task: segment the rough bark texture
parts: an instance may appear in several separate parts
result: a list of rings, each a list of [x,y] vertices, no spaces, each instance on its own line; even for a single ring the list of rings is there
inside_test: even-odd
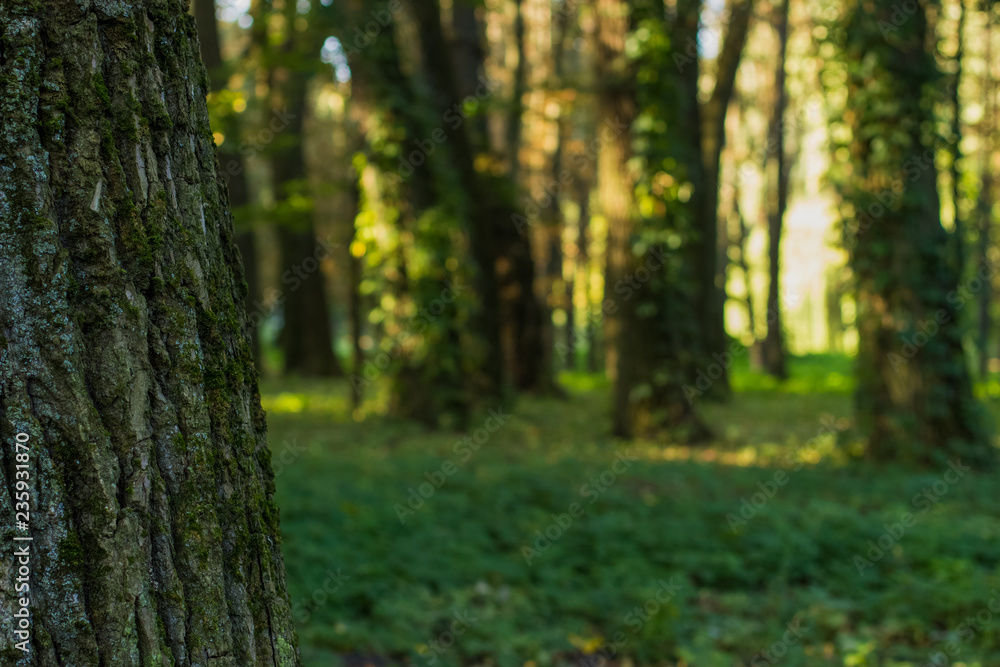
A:
[[[232,115],[224,119],[221,130],[226,139],[218,149],[218,158],[220,165],[220,175],[225,181],[228,189],[230,206],[239,224],[239,209],[251,203],[243,158],[236,149],[240,142],[242,124]],[[193,6],[201,47],[201,54],[210,77],[212,91],[223,90],[228,83],[221,48],[214,0],[196,0]],[[250,322],[251,348],[255,363],[259,368],[260,356],[259,336],[256,324],[264,314],[256,311],[261,292],[256,253],[256,242],[252,228],[237,226],[237,242],[244,265],[244,275],[247,285],[247,295],[244,301]]]
[[[0,562],[0,659],[8,665],[225,665],[234,667],[299,664],[286,591],[270,461],[242,301],[246,292],[224,185],[219,179],[205,101],[209,84],[199,56],[194,21],[180,0],[3,0],[0,4],[0,416],[3,541],[12,545],[13,439],[18,431],[31,434],[31,532],[31,569],[32,651],[26,655],[13,647],[14,572],[9,557]]]

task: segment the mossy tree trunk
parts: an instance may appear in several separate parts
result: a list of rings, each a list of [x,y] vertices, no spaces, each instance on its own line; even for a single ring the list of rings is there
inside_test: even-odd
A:
[[[245,305],[250,321],[251,348],[256,366],[260,367],[260,349],[257,322],[266,314],[258,311],[261,291],[257,260],[257,250],[254,232],[248,221],[241,221],[239,212],[251,202],[244,161],[237,148],[241,144],[242,124],[236,114],[228,113],[222,121],[223,125],[219,128],[226,140],[217,148],[221,174],[228,188],[230,206],[237,224],[237,244],[243,259],[244,275],[248,287]],[[193,6],[201,47],[201,54],[205,65],[208,70],[213,91],[224,90],[228,84],[227,71],[223,60],[214,0],[195,0]]]
[[[972,395],[970,378],[964,353],[958,307],[964,303],[949,236],[941,224],[935,162],[932,95],[939,95],[941,80],[932,51],[933,39],[925,4],[917,4],[915,13],[899,26],[894,20],[897,7],[891,0],[875,0],[874,4],[852,7],[839,37],[848,76],[848,98],[845,118],[853,136],[850,145],[852,167],[844,192],[856,215],[845,230],[856,280],[857,324],[859,335],[857,410],[859,423],[868,435],[868,454],[871,459],[940,466],[949,458],[960,457],[965,464],[993,465],[996,453],[984,430],[979,407]],[[883,34],[885,24],[894,28]]]
[[[32,621],[29,654],[15,648],[10,610],[16,608],[13,561],[5,557],[0,566],[0,656],[7,665],[233,666],[297,665],[299,661],[285,584],[273,480],[243,305],[245,290],[225,186],[219,177],[205,99],[209,84],[199,56],[194,20],[181,0],[3,1],[0,5],[0,418],[3,542],[10,545],[15,534],[32,537],[30,590]],[[30,434],[30,531],[13,531],[14,437]]]

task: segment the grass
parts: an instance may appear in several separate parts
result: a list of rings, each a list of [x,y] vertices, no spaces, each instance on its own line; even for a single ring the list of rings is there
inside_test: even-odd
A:
[[[500,411],[510,415],[499,428],[484,412],[470,431],[482,428],[477,451],[463,433],[436,433],[377,416],[377,400],[352,413],[346,382],[284,382],[265,386],[290,593],[306,666],[385,664],[526,666],[614,664],[716,666],[747,665],[926,665],[940,651],[939,664],[1000,665],[1000,582],[1000,500],[995,477],[927,471],[858,466],[842,454],[852,446],[849,361],[833,357],[794,360],[792,381],[779,385],[738,365],[732,375],[738,393],[730,403],[700,406],[720,437],[710,447],[692,448],[653,442],[622,443],[607,437],[607,384],[594,376],[564,374],[569,400],[524,398]]]

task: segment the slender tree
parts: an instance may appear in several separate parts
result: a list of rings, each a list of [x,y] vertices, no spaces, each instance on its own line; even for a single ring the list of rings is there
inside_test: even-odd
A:
[[[306,156],[304,151],[305,117],[308,112],[308,89],[315,65],[309,52],[319,50],[314,30],[298,30],[296,18],[297,3],[287,2],[283,14],[284,33],[280,47],[267,49],[265,61],[269,83],[271,118],[281,119],[280,133],[269,148],[276,205],[276,217],[279,243],[284,322],[278,341],[284,353],[284,372],[295,375],[332,377],[344,374],[333,348],[334,332],[326,287],[319,261],[331,251],[325,240],[317,237],[314,216],[314,204],[306,177]]]
[[[773,146],[774,180],[772,205],[768,215],[769,261],[769,284],[767,302],[767,333],[762,345],[762,361],[767,374],[780,378],[786,378],[785,348],[780,293],[781,259],[781,244],[784,220],[788,204],[789,168],[785,143],[785,114],[787,106],[786,77],[786,59],[788,39],[789,0],[782,0],[776,15],[776,29],[779,46],[778,64],[775,71],[774,104],[769,132],[769,148]]]
[[[993,61],[993,28],[992,9],[988,7],[985,12],[987,21],[985,28],[985,72],[980,84],[983,109],[980,162],[980,186],[976,209],[978,241],[977,246],[977,269],[988,261],[988,255],[992,242],[991,233],[993,229],[993,209],[995,201],[995,182],[992,166],[997,147],[997,82],[992,73]],[[991,316],[991,306],[993,294],[992,283],[985,279],[977,298],[978,322],[977,341],[979,378],[985,378],[989,369],[989,347],[993,324]]]
[[[726,354],[727,340],[724,317],[727,243],[719,240],[719,176],[722,151],[724,147],[726,117],[735,86],[736,75],[748,35],[754,0],[733,0],[729,3],[728,20],[715,68],[715,83],[709,98],[699,109],[700,133],[687,136],[700,137],[699,151],[703,164],[701,192],[694,195],[699,212],[698,267],[698,296],[696,304],[705,350],[701,364],[707,364]],[[699,71],[697,51],[697,27],[702,5],[698,2],[678,3],[685,58],[691,63],[684,69],[688,82],[687,89],[697,92]],[[722,376],[713,386],[713,395],[724,396],[729,392],[728,369],[724,368]]]
[[[94,1],[50,0],[44,3],[10,0],[0,3],[0,317],[0,427],[3,444],[0,503],[5,541],[29,536],[30,589],[16,588],[14,566],[2,568],[0,654],[5,665],[171,665],[290,666],[300,664],[285,585],[273,480],[243,301],[246,294],[226,190],[219,176],[205,98],[211,86],[200,58],[194,19],[177,0]],[[20,597],[29,597],[32,617],[26,655],[16,645],[13,614]],[[31,510],[26,526],[16,527],[14,499],[26,485]],[[19,458],[12,443],[27,436],[27,450]]]
[[[955,249],[955,262],[960,276],[964,273],[965,263],[965,230],[960,203],[961,203],[962,109],[960,91],[962,83],[966,18],[966,0],[959,0],[959,13],[956,28],[956,52],[953,59],[955,72],[951,87],[951,105],[952,109],[951,134],[952,161],[950,170],[953,229],[952,239]]]

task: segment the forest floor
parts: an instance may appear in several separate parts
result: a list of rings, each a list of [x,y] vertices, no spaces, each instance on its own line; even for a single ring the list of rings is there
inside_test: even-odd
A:
[[[732,401],[699,405],[719,439],[698,449],[653,442],[620,443],[608,436],[607,386],[599,377],[564,373],[569,399],[524,397],[476,417],[468,433],[431,433],[416,425],[365,414],[378,408],[377,397],[352,416],[347,381],[263,383],[263,398],[269,419],[290,594],[306,665],[494,665],[506,667],[603,664],[710,667],[740,665],[1000,665],[1000,486],[995,478],[944,465],[933,472],[871,467],[848,460],[852,445],[850,360],[819,355],[792,362],[792,379],[782,385],[737,366]]]

